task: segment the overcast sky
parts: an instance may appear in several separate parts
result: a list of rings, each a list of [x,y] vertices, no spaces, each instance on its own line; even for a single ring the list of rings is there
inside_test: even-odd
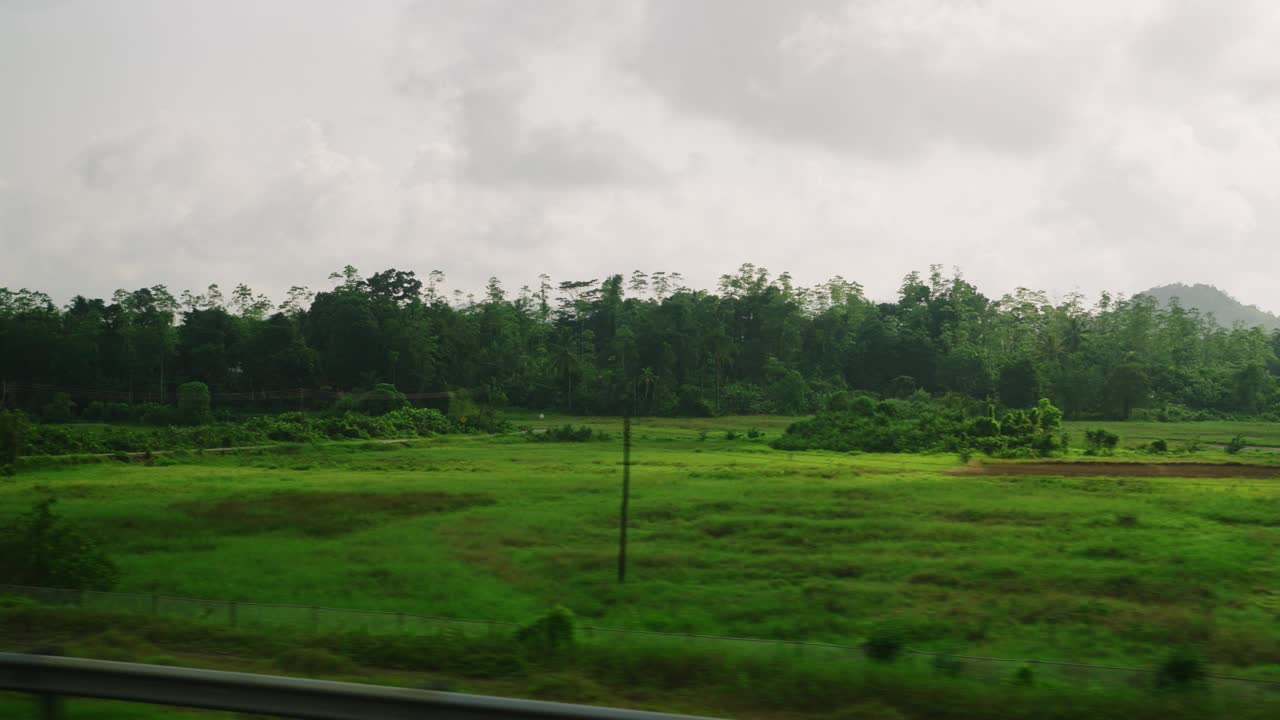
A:
[[[1280,308],[1280,4],[1270,0],[812,0],[501,1],[119,0],[115,2],[0,0],[0,286],[41,288],[59,300],[164,282],[174,290],[245,282],[278,298],[294,283],[326,289],[328,273],[350,263],[367,274],[387,268],[445,271],[449,286],[476,291],[494,274],[512,291],[546,273],[559,282],[639,269],[681,271],[693,286],[713,287],[717,277],[749,261],[813,285],[837,273],[891,299],[904,273],[936,263],[959,267],[990,296],[1024,285],[1054,292],[1134,291],[1173,281],[1212,283],[1272,311]]]

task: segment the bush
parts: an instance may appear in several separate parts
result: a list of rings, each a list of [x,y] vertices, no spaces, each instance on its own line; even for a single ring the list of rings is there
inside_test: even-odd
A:
[[[96,543],[75,526],[67,522],[53,512],[54,499],[50,498],[37,503],[28,514],[19,517],[14,523],[0,531],[0,576],[14,584],[74,589],[108,590],[114,584],[118,574],[116,566],[99,548]]]
[[[906,642],[905,633],[896,623],[885,623],[874,630],[863,646],[864,653],[870,659],[881,662],[891,662],[899,656],[905,647]]]
[[[67,423],[75,420],[75,405],[69,394],[62,392],[54,393],[52,401],[43,406],[41,416],[43,421],[54,423]]]
[[[524,647],[532,660],[552,660],[561,658],[574,647],[574,617],[571,611],[561,606],[557,606],[540,618],[531,623],[520,628],[516,634],[516,638]]]
[[[680,389],[676,411],[678,415],[685,417],[710,417],[714,416],[714,410],[702,394],[701,390],[691,385],[684,385]]]
[[[355,410],[370,415],[379,416],[408,406],[408,401],[403,393],[393,385],[385,383],[376,384],[372,391],[361,394],[355,402]]]
[[[1156,672],[1157,684],[1162,687],[1187,687],[1203,681],[1206,674],[1205,665],[1201,656],[1194,648],[1184,647],[1175,650],[1161,663]]]
[[[177,424],[178,418],[177,412],[172,407],[156,403],[144,403],[135,410],[141,422],[148,425],[159,426],[168,426]]]
[[[588,426],[584,425],[579,428],[574,428],[571,424],[566,424],[560,428],[552,427],[541,433],[534,433],[529,436],[532,441],[539,442],[589,442],[598,435]]]
[[[1157,439],[1152,441],[1149,447],[1150,451],[1154,453],[1167,453],[1169,449],[1167,441],[1163,439]]]
[[[823,449],[846,452],[853,451],[895,453],[930,452],[958,452],[963,448],[975,448],[989,454],[1001,454],[1011,450],[1020,455],[1049,455],[1059,450],[1059,433],[1063,413],[1043,398],[1033,409],[1009,411],[1000,422],[994,418],[994,408],[988,408],[986,415],[975,418],[966,416],[966,408],[916,392],[908,399],[889,399],[875,403],[865,397],[857,397],[849,403],[850,411],[824,412],[811,419],[793,423],[771,446],[785,450]]]
[[[188,382],[179,386],[178,393],[176,417],[180,424],[191,426],[195,426],[208,424],[212,419],[210,393],[208,386],[202,382]]]
[[[1237,434],[1224,446],[1224,450],[1229,454],[1237,454],[1243,450],[1248,446],[1247,440],[1241,435]]]
[[[30,426],[25,415],[18,411],[10,411],[0,410],[0,465],[15,465],[18,458],[25,453],[27,449]]]
[[[1091,455],[1096,455],[1102,452],[1111,453],[1116,447],[1120,439],[1118,435],[1104,429],[1097,429],[1085,431],[1086,450],[1086,454]]]

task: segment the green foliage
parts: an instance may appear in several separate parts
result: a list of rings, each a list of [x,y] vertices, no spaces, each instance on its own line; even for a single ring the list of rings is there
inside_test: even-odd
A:
[[[52,400],[43,406],[41,414],[42,421],[54,423],[64,423],[73,421],[75,417],[75,404],[69,394],[64,392],[56,392],[53,396]]]
[[[25,415],[19,411],[9,410],[0,410],[0,465],[12,466],[17,462],[17,458],[26,453],[29,440],[30,426]]]
[[[398,390],[394,385],[384,383],[376,384],[372,390],[358,394],[355,403],[355,411],[371,415],[380,416],[408,406],[408,401],[403,393]]]
[[[890,663],[898,658],[905,648],[907,639],[907,634],[901,625],[895,622],[887,622],[880,624],[864,643],[863,648],[865,655],[870,659],[880,662]]]
[[[569,424],[565,424],[561,427],[551,427],[542,432],[529,434],[529,440],[536,442],[588,442],[594,439],[607,439],[607,434],[595,432],[591,427],[586,425],[576,428]]]
[[[906,400],[890,399],[874,404],[865,397],[855,401],[847,411],[819,413],[815,418],[791,424],[783,436],[772,443],[773,447],[786,450],[821,449],[841,451],[886,452],[959,452],[965,449],[976,448],[990,454],[1024,451],[1045,456],[1060,450],[1059,433],[1063,413],[1044,398],[1029,410],[1009,410],[999,422],[990,414],[970,419],[963,409],[918,393]]]
[[[149,451],[253,446],[279,442],[312,442],[333,440],[414,438],[478,430],[473,426],[457,426],[435,409],[403,407],[379,416],[351,412],[335,415],[318,415],[293,412],[254,417],[241,422],[186,427],[170,426],[158,429],[111,427],[97,433],[76,432],[68,426],[33,425],[27,435],[30,454],[49,455],[144,452]],[[505,430],[508,422],[494,414],[487,425],[499,431]]]
[[[1000,372],[998,386],[1000,400],[1006,406],[1016,408],[1028,408],[1040,397],[1041,382],[1038,369],[1034,361],[1029,358],[1024,358],[1003,367]]]
[[[748,264],[722,277],[718,292],[687,289],[665,272],[627,285],[620,277],[543,283],[519,297],[510,297],[495,277],[476,302],[450,303],[438,291],[439,274],[425,281],[394,267],[367,275],[349,266],[334,274],[335,287],[317,294],[295,287],[274,315],[268,300],[243,285],[227,296],[215,287],[176,298],[164,285],[117,292],[111,299],[75,298],[63,309],[40,292],[0,289],[0,340],[18,352],[0,354],[1,401],[53,422],[73,420],[79,402],[83,419],[120,423],[122,411],[101,399],[129,397],[134,410],[178,382],[205,381],[219,410],[278,412],[286,407],[381,415],[404,405],[398,391],[373,386],[381,378],[414,393],[470,388],[491,404],[602,414],[631,413],[704,417],[714,414],[852,412],[853,398],[868,392],[905,401],[917,392],[955,393],[977,402],[998,398],[1003,408],[1029,410],[1043,396],[1073,419],[1135,418],[1164,420],[1280,417],[1280,339],[1256,326],[1229,327],[1194,309],[1144,296],[1118,299],[1104,294],[1091,306],[1074,296],[1055,304],[1043,293],[1022,288],[1002,298],[989,298],[959,275],[947,277],[937,268],[905,276],[895,302],[872,303],[857,284],[837,277],[813,289],[797,287],[791,278]],[[446,412],[456,425],[492,432],[464,392],[457,390]],[[133,414],[151,425],[187,424],[179,411],[161,406]],[[262,388],[313,390],[298,405]],[[86,388],[54,401],[41,387]],[[327,406],[328,398],[356,388],[375,388]],[[988,441],[991,451],[1038,452]]]
[[[706,399],[699,388],[691,385],[681,386],[676,414],[685,417],[710,417],[714,415],[714,410],[711,405]]]
[[[114,402],[92,401],[86,407],[82,415],[82,419],[89,422],[124,422],[132,419],[133,415],[130,406],[126,403]]]
[[[1232,437],[1228,443],[1224,446],[1224,450],[1230,454],[1237,454],[1248,447],[1248,441],[1242,435],[1238,434]]]
[[[465,423],[468,418],[475,417],[480,411],[480,407],[472,398],[470,393],[464,389],[449,394],[447,416],[456,423]]]
[[[538,619],[520,628],[516,634],[516,638],[525,648],[530,658],[536,661],[544,661],[558,659],[573,650],[575,644],[574,631],[575,619],[572,612],[561,606],[557,606]]]
[[[1105,429],[1095,429],[1085,431],[1086,454],[1093,455],[1101,453],[1109,453],[1114,451],[1118,444],[1120,439],[1118,435]]]
[[[53,512],[54,499],[50,498],[38,502],[31,510],[0,530],[0,576],[14,584],[60,588],[106,590],[114,584],[118,575],[116,566],[88,535]]]
[[[169,426],[179,424],[179,418],[177,410],[172,406],[156,403],[144,403],[136,408],[135,412],[140,422],[147,425],[156,426]]]
[[[1162,687],[1183,688],[1195,685],[1203,682],[1207,673],[1202,655],[1194,647],[1184,646],[1175,649],[1161,662],[1156,671],[1157,684]]]
[[[1169,452],[1168,442],[1163,439],[1156,439],[1151,442],[1148,449],[1153,453],[1161,454]]]
[[[179,423],[184,425],[195,426],[208,424],[212,419],[210,392],[208,386],[202,382],[188,382],[179,386],[178,391],[176,416]]]

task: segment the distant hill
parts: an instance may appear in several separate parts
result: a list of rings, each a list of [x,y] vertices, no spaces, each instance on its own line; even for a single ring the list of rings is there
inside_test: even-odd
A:
[[[1150,289],[1140,293],[1154,298],[1164,307],[1172,298],[1177,297],[1184,308],[1195,308],[1204,313],[1212,313],[1220,325],[1229,327],[1239,321],[1251,326],[1260,325],[1268,329],[1280,329],[1280,316],[1263,310],[1254,305],[1245,305],[1225,292],[1211,285],[1201,284],[1190,285],[1176,283]]]

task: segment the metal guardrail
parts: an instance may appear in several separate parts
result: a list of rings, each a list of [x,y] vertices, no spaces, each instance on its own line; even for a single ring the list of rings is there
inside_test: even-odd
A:
[[[39,695],[44,720],[60,719],[60,698],[64,696],[85,697],[316,720],[490,720],[708,720],[687,716],[614,708],[470,695],[446,692],[142,664],[0,652],[0,689]]]

